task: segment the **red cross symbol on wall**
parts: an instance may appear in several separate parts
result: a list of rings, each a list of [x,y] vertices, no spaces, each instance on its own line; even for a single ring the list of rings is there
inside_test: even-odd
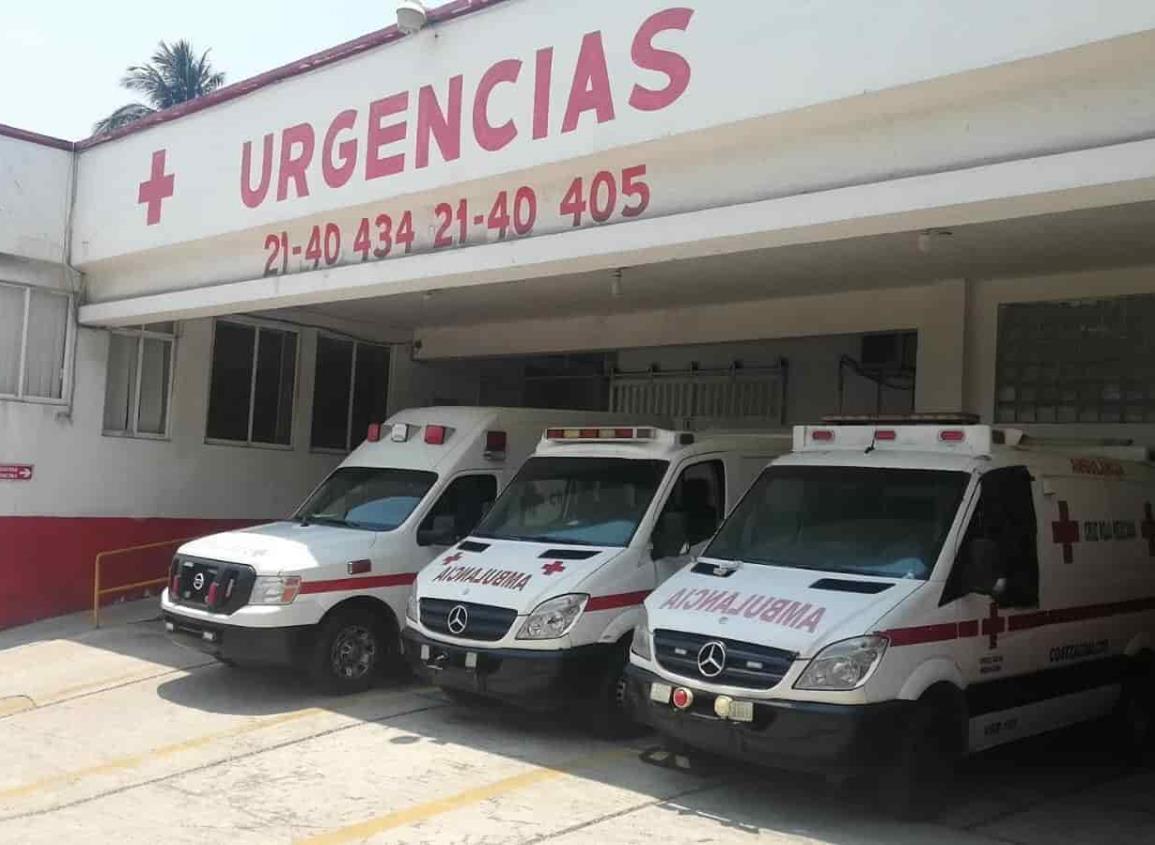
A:
[[[988,617],[982,620],[982,634],[989,636],[989,648],[992,650],[998,647],[998,635],[1002,633],[1006,630],[1007,623],[1006,618],[1000,616],[997,603],[992,601],[990,605],[990,612]]]
[[[1073,545],[1080,542],[1080,532],[1079,523],[1070,519],[1068,502],[1061,500],[1058,504],[1059,520],[1052,523],[1053,535],[1053,542],[1063,545],[1063,561],[1068,564],[1073,563]]]
[[[162,200],[174,196],[175,174],[165,174],[165,168],[166,150],[157,150],[152,155],[150,178],[139,185],[138,204],[147,204],[147,225],[153,225],[161,221]]]
[[[443,558],[441,562],[443,566],[447,566],[460,560],[463,556],[462,552],[457,552]]]
[[[1142,537],[1147,540],[1150,556],[1155,557],[1155,513],[1153,513],[1153,505],[1149,502],[1145,504],[1145,517],[1141,524]]]
[[[563,563],[558,560],[542,566],[543,575],[551,575],[565,570],[565,567]]]

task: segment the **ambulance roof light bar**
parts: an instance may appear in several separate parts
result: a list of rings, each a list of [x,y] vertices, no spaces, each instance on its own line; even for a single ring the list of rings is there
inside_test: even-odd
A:
[[[957,413],[923,413],[868,415],[832,415],[822,417],[821,421],[823,425],[839,426],[920,425],[964,426],[980,424],[979,415],[959,412]]]
[[[546,430],[544,439],[556,441],[568,441],[611,440],[615,441],[654,440],[656,435],[655,429],[651,427],[590,427],[586,428],[551,428]]]

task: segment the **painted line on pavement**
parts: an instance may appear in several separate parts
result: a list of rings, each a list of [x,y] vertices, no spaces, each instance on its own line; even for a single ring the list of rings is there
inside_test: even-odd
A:
[[[237,727],[175,743],[135,754],[122,756],[97,765],[55,775],[17,787],[0,790],[0,800],[23,797],[55,786],[71,784],[87,778],[135,768],[144,763],[169,757],[188,751],[197,749],[223,739],[229,739],[327,712],[318,708],[307,708],[267,719],[251,720]]]
[[[296,845],[336,845],[364,839],[388,830],[410,825],[472,805],[543,783],[574,775],[577,769],[588,768],[598,762],[633,756],[637,753],[635,749],[616,749],[570,759],[557,767],[540,767],[481,786],[465,790],[449,796],[388,813],[365,821],[318,835],[296,840]]]
[[[88,684],[73,686],[58,690],[40,704],[33,703],[33,708],[26,708],[9,711],[4,709],[3,704],[7,699],[0,699],[0,720],[33,709],[39,710],[130,686],[134,684],[165,677],[183,672],[191,674],[193,670],[216,665],[216,660],[208,662],[173,668],[149,675],[127,675]],[[18,698],[26,698],[31,701],[29,696],[14,696]]]
[[[168,773],[145,780],[114,787],[101,792],[47,807],[0,816],[0,823],[47,815],[62,810],[93,803],[109,797],[176,780],[182,777],[226,766],[291,747],[363,727],[445,708],[449,706],[443,703],[383,714],[349,724],[340,725],[301,737],[275,743],[189,768]]]
[[[14,695],[0,698],[0,718],[35,709],[37,705],[31,697],[24,695]]]

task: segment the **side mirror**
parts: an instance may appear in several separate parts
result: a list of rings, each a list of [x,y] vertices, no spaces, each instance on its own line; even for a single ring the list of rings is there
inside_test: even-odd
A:
[[[957,564],[963,569],[960,573],[960,586],[965,593],[973,593],[995,597],[1002,591],[1003,583],[1002,570],[998,545],[995,541],[985,538],[977,537],[970,540],[962,549]]]
[[[687,519],[685,513],[680,511],[668,511],[660,517],[651,537],[652,545],[651,557],[655,560],[680,555],[686,544],[688,536]]]
[[[421,546],[450,546],[458,540],[456,532],[456,520],[452,514],[442,514],[433,517],[429,526],[417,529],[417,543]]]

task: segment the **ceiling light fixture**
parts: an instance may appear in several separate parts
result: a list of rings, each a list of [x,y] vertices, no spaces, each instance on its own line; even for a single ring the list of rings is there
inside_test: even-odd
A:
[[[920,253],[926,255],[931,253],[935,241],[953,236],[953,231],[942,229],[929,229],[919,233],[917,241],[917,246]]]

